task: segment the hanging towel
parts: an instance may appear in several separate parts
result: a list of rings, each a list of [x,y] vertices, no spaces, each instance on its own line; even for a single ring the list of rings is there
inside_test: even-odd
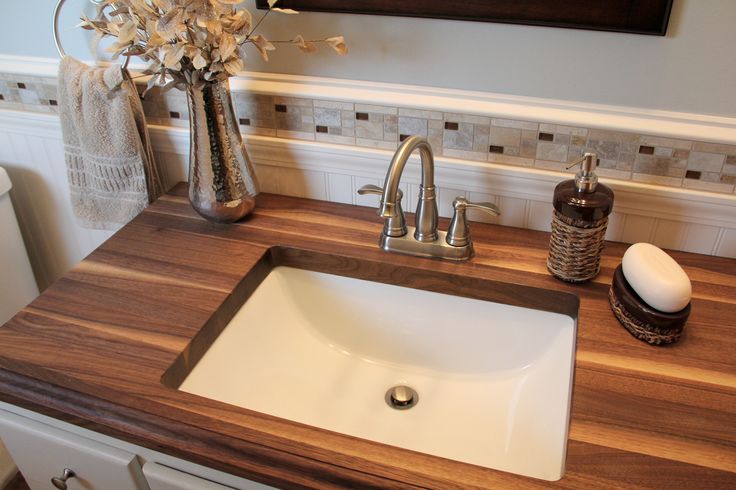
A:
[[[80,226],[98,229],[113,229],[129,221],[164,192],[152,152],[142,106],[134,84],[119,65],[92,68],[68,55],[60,61],[58,78],[59,109],[72,206]]]

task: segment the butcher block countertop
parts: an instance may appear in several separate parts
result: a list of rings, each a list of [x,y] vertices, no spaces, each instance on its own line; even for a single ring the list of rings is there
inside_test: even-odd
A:
[[[285,488],[548,488],[736,488],[736,260],[672,251],[693,282],[692,313],[680,343],[656,348],[633,338],[613,317],[606,297],[612,275],[627,245],[608,242],[603,258],[601,274],[586,285],[568,285],[551,277],[545,267],[548,233],[475,223],[471,227],[477,256],[464,264],[390,254],[377,249],[382,224],[374,209],[273,195],[260,195],[254,215],[235,225],[212,224],[197,216],[186,199],[186,187],[180,183],[76,266],[0,329],[0,400],[234,475]],[[351,275],[358,263],[364,276],[441,292],[448,284],[469,289],[488,280],[512,284],[506,292],[512,297],[514,284],[574,293],[580,297],[572,410],[565,476],[558,482],[536,480],[380,444],[292,422],[179,391],[171,387],[196,362],[253,287],[242,280],[252,270],[256,276],[268,260],[300,260],[305,257],[318,269]]]

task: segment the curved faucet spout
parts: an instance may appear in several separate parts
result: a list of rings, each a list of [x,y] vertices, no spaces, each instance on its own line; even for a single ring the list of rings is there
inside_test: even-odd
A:
[[[410,156],[415,150],[419,149],[422,171],[422,178],[415,220],[416,228],[415,237],[418,241],[427,242],[438,239],[437,226],[437,209],[434,184],[434,161],[432,149],[426,138],[418,135],[407,137],[394,155],[388,170],[383,188],[383,192],[378,212],[379,216],[386,218],[396,217],[397,213],[396,204],[400,180],[405,166]]]

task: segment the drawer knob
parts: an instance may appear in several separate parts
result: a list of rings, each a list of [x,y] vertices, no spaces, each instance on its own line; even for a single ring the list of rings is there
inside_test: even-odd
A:
[[[61,477],[54,477],[50,480],[54,487],[60,490],[67,490],[67,485],[66,481],[70,478],[74,478],[76,475],[74,471],[68,468],[64,468],[63,473]]]

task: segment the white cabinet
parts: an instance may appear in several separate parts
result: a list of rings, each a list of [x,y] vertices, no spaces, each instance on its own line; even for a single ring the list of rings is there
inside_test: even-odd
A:
[[[169,467],[149,461],[143,467],[143,472],[149,485],[151,490],[230,490],[234,489],[241,490],[265,490],[274,488],[256,482],[239,479],[229,483],[236,486],[222,485],[201,477]]]
[[[233,487],[227,487],[198,477],[181,471],[151,462],[147,462],[143,467],[143,471],[151,490],[229,490]]]
[[[66,479],[68,490],[148,490],[139,462],[135,454],[5,411],[0,409],[0,434],[17,466],[27,481],[32,490],[53,489],[51,478],[61,478],[65,469],[72,469],[77,476]]]
[[[62,477],[65,468],[73,470],[77,476],[65,481],[69,490],[164,490],[269,490],[273,487],[228,474],[119,440],[0,401],[0,436],[32,490],[55,490],[50,479]]]

